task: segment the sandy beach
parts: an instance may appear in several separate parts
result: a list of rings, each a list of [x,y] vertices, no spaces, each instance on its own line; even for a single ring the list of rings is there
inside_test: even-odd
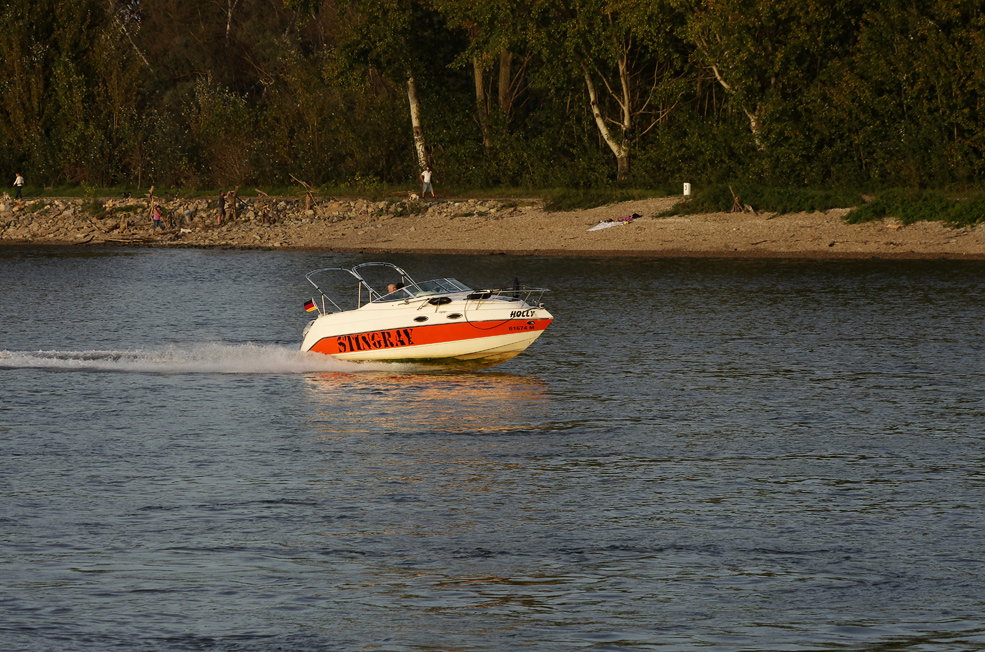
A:
[[[548,213],[534,206],[504,215],[457,217],[453,219],[424,216],[386,220],[356,228],[337,228],[324,231],[317,246],[342,251],[388,252],[485,253],[599,256],[684,257],[906,258],[985,258],[985,227],[952,229],[935,222],[903,226],[896,219],[860,225],[849,225],[842,220],[848,209],[780,215],[768,213],[722,213],[657,218],[653,217],[673,205],[677,199],[654,199],[624,203],[590,210]],[[611,219],[617,225],[594,231],[590,229]],[[643,216],[626,223],[617,221],[633,214]]]
[[[537,200],[477,199],[391,202],[371,202],[364,199],[321,199],[308,208],[301,199],[244,200],[237,220],[216,226],[213,209],[203,200],[174,200],[168,205],[177,222],[165,234],[151,234],[151,222],[139,205],[132,212],[92,217],[73,207],[72,200],[48,200],[42,208],[0,205],[0,245],[113,245],[210,248],[288,249],[375,253],[477,253],[527,255],[685,257],[985,259],[985,226],[952,229],[939,223],[926,222],[905,226],[895,219],[857,225],[844,223],[845,208],[813,213],[716,213],[688,216],[656,217],[675,203],[679,198],[648,199],[571,212],[545,212]]]

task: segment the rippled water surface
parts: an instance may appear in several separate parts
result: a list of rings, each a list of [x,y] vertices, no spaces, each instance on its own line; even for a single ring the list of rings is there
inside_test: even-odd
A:
[[[387,365],[361,366],[298,353],[309,269],[362,262],[361,256],[261,252],[0,249],[0,648],[12,650],[692,650],[968,650],[985,648],[985,293],[985,264],[977,262],[856,262],[595,260],[524,257],[391,257],[419,279],[448,275],[480,288],[520,281],[552,289],[545,302],[557,321],[527,353],[490,371],[435,376]]]

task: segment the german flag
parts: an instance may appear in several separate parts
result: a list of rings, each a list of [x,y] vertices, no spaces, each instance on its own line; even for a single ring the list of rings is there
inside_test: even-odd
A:
[[[317,311],[317,306],[313,300],[308,300],[304,305],[304,309],[308,312],[312,312]]]

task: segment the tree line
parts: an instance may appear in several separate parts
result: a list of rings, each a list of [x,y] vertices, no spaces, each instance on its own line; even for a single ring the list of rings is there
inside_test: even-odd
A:
[[[32,0],[8,0],[0,11],[0,166],[9,177],[20,170],[36,185],[213,187],[232,184],[287,185],[292,176],[317,185],[372,186],[408,183],[428,164],[440,183],[459,186],[584,187],[619,184],[678,187],[681,181],[718,182],[739,178],[777,186],[962,187],[981,183],[985,145],[985,0]]]

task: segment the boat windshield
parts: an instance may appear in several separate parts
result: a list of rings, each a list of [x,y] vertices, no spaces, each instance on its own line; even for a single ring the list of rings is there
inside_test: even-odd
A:
[[[422,282],[407,288],[414,296],[426,296],[438,294],[442,294],[464,292],[470,292],[473,290],[456,279],[448,278],[443,278]]]
[[[469,292],[473,290],[456,279],[442,278],[409,285],[395,289],[379,297],[375,301],[380,302],[397,301],[442,294]]]
[[[413,285],[412,287],[399,288],[374,300],[383,302],[390,301],[394,301],[411,299],[415,297]]]

